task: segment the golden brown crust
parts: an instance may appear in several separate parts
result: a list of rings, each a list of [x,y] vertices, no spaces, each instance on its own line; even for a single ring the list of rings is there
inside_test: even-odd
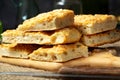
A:
[[[76,15],[74,18],[74,23],[75,27],[77,27],[81,32],[82,30],[83,34],[88,35],[94,34],[105,31],[115,29],[115,28],[117,24],[117,20],[115,16],[113,15],[108,15],[96,14],[94,15]]]
[[[79,25],[81,24],[86,26],[83,27],[89,27],[86,25],[92,24],[93,25],[97,23],[101,23],[105,21],[109,21],[116,20],[115,16],[111,15],[104,15],[100,14],[97,14],[93,15],[76,15],[75,17],[75,21],[76,23],[74,24]],[[91,27],[95,27],[93,26],[88,26]]]
[[[32,31],[43,31],[50,30],[54,30],[66,27],[72,25],[74,21],[74,12],[72,10],[62,9],[57,9],[49,12],[43,13],[42,13],[34,17],[24,21],[23,24],[20,24],[17,29],[17,30]]]

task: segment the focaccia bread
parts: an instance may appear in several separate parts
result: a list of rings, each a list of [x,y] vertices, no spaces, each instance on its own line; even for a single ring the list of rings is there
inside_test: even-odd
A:
[[[43,47],[38,49],[34,51],[29,55],[30,59],[42,61],[46,61],[57,62],[63,62],[77,58],[82,57],[87,57],[89,53],[88,51],[88,47],[83,45],[84,44],[82,44],[78,42],[77,43],[64,45],[58,45],[50,47],[44,47],[46,48]]]
[[[28,58],[28,55],[34,51],[35,50],[39,48],[40,46],[41,45],[37,45],[33,44],[34,45],[26,44],[16,44],[12,43],[14,44],[1,44],[0,47],[0,55],[3,56],[9,57],[20,58]]]
[[[96,14],[94,15],[76,15],[74,18],[74,23],[75,27],[76,27],[81,31],[82,31],[83,34],[88,35],[99,33],[105,31],[111,30],[116,28],[117,22],[117,20],[115,16],[113,15],[108,15]]]
[[[55,31],[39,32],[41,31],[35,32],[36,31],[31,32],[27,31],[27,32],[16,30],[8,30],[2,33],[2,42],[9,43],[17,43],[32,44],[50,44],[48,45],[57,44],[62,44],[75,42],[80,40],[82,34],[76,29],[73,27],[68,27],[70,28],[65,28]]]
[[[84,44],[90,47],[93,47],[102,45],[108,43],[110,43],[120,40],[120,30],[111,30],[109,31],[108,31],[96,34],[92,35],[83,35],[82,39],[81,39]]]
[[[42,13],[34,17],[24,21],[23,24],[20,24],[17,29],[17,30],[30,31],[41,31],[54,30],[59,29],[72,25],[74,21],[74,12],[72,10],[62,9],[57,9],[49,12],[43,13]]]

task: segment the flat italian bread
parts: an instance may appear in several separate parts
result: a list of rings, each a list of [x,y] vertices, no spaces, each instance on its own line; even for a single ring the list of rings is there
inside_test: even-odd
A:
[[[67,27],[69,28],[64,28],[59,30],[53,31],[42,32],[38,31],[34,32],[36,31],[31,32],[31,31],[24,32],[26,31],[12,30],[8,30],[2,33],[2,42],[9,43],[15,43],[30,44],[38,44],[49,45],[60,44],[71,43],[76,42],[80,40],[82,34],[76,29],[73,27]]]
[[[74,43],[61,45],[57,45],[45,47],[40,47],[39,49],[35,50],[29,55],[30,59],[41,61],[54,62],[64,62],[74,59],[82,57],[88,57],[89,55],[88,48],[89,47],[85,46],[79,42]]]
[[[74,21],[74,12],[72,10],[62,9],[57,9],[55,10],[43,13],[40,14],[32,18],[28,19],[23,22],[23,24],[20,24],[17,28],[17,30],[28,31],[47,31],[60,29],[68,26],[72,25]]]
[[[90,35],[102,32],[115,29],[117,24],[117,20],[115,16],[113,15],[106,15],[100,14],[97,14],[93,15],[76,15],[74,18],[74,23],[75,27],[76,27],[85,35]]]

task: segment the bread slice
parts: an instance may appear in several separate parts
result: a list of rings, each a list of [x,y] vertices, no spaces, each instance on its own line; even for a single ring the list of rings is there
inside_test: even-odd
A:
[[[16,30],[8,30],[3,33],[2,34],[2,42],[9,43],[17,43],[32,44],[47,44],[51,45],[56,44],[62,44],[75,42],[80,40],[81,34],[78,30],[73,27],[69,27],[71,28],[66,28],[55,31],[41,32],[37,31],[39,32],[27,32]]]
[[[82,39],[81,39],[84,44],[90,47],[93,47],[102,45],[108,43],[110,43],[120,40],[120,30],[111,30],[109,31],[108,31],[96,34],[92,35],[83,35]]]
[[[74,18],[74,23],[75,27],[76,27],[81,31],[82,31],[83,34],[88,35],[99,33],[105,31],[111,30],[116,28],[117,22],[116,17],[113,15],[108,15],[97,14],[93,15],[76,15]]]
[[[30,59],[42,61],[46,61],[59,62],[63,62],[73,59],[81,57],[87,57],[89,53],[88,52],[88,47],[83,45],[84,44],[82,44],[78,42],[77,43],[62,45],[58,45],[50,47],[44,47],[46,48],[43,47],[38,49],[34,51],[29,55]]]
[[[0,55],[3,56],[9,57],[20,58],[28,58],[28,55],[34,51],[32,50],[35,50],[39,48],[40,46],[41,45],[37,45],[23,44],[1,44],[0,47]]]
[[[34,17],[24,21],[23,24],[20,24],[17,29],[17,30],[30,31],[39,31],[54,30],[59,29],[72,25],[74,21],[74,12],[72,10],[62,9],[57,9],[49,12],[43,13],[42,13]]]

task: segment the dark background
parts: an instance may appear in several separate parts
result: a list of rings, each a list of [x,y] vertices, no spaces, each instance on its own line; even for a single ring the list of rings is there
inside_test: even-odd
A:
[[[120,0],[80,0],[82,1],[83,13],[84,14],[109,14],[120,15]],[[18,15],[17,17],[18,11],[15,4],[18,4],[19,0],[0,0],[0,20],[2,21],[3,25],[3,30],[5,31],[7,29],[14,29],[16,28],[18,24],[17,23]],[[38,8],[38,13],[46,12],[52,10],[53,10],[53,1],[55,0],[35,0],[36,4]]]

